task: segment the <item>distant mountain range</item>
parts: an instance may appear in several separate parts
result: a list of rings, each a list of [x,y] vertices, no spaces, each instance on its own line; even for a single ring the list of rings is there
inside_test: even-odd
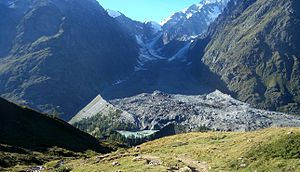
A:
[[[299,5],[293,0],[282,1],[250,0],[241,1],[235,0],[204,0],[172,15],[160,25],[154,22],[141,22],[135,21],[118,12],[103,9],[96,0],[44,0],[40,1],[28,0],[9,1],[0,2],[0,25],[4,27],[0,31],[0,95],[5,98],[44,112],[58,114],[65,120],[69,120],[92,99],[99,94],[108,101],[136,96],[143,93],[150,94],[157,90],[167,94],[178,94],[186,96],[208,95],[217,89],[257,108],[280,111],[292,114],[300,114],[299,97],[300,83],[299,74],[299,35],[297,31],[299,27]]]
[[[98,139],[108,140],[114,146],[134,145],[171,134],[194,131],[250,131],[270,127],[300,127],[300,3],[296,0],[204,0],[174,14],[159,24],[151,21],[143,22],[135,21],[116,11],[103,9],[96,0],[0,0],[0,98],[0,128],[0,171],[26,171],[24,168],[30,167],[27,171],[48,170],[68,171],[73,170],[120,170],[140,167],[146,169],[152,167],[174,171],[184,169],[189,171],[206,169],[269,170],[269,164],[275,162],[271,169],[296,170],[299,154],[299,134],[297,129],[279,129],[274,132],[269,129],[259,132],[239,135],[221,132],[199,135],[202,139],[193,140],[195,135],[183,135],[179,142],[171,138],[167,146],[165,140],[148,143],[136,148],[115,153],[95,156],[89,151],[85,153],[73,153],[90,150],[106,153],[112,150]],[[210,157],[213,150],[217,158],[226,159],[225,165],[215,166],[213,161],[206,163],[201,158],[196,161],[182,155],[187,149],[194,150],[202,144],[204,138],[210,143],[205,150]],[[220,155],[221,149],[215,149],[216,143],[225,142],[229,140],[251,143],[252,147],[245,147],[243,143],[232,153]],[[159,151],[171,150],[174,159],[159,155],[149,147],[163,144]],[[272,137],[273,141],[260,142]],[[78,156],[78,161],[68,157]],[[230,142],[225,149],[233,147]],[[140,135],[136,138],[128,133]],[[121,133],[126,133],[128,138],[123,137]],[[43,166],[30,166],[47,163]],[[295,163],[286,163],[293,159]],[[148,144],[150,151],[145,151]],[[257,138],[249,138],[256,134]],[[128,158],[133,159],[129,164]]]

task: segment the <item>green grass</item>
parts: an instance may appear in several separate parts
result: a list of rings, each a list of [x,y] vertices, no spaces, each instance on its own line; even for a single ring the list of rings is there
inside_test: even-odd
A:
[[[124,172],[139,171],[166,171],[171,169],[176,170],[183,167],[188,166],[192,167],[196,169],[202,167],[207,171],[271,171],[300,171],[300,128],[270,128],[253,132],[218,132],[196,133],[181,134],[160,139],[140,145],[138,149],[122,149],[104,156],[97,154],[86,157],[74,159],[70,159],[66,161],[65,167],[74,171],[97,171],[114,172],[120,170]],[[163,163],[159,165],[150,165],[146,158],[140,161],[133,161],[137,156],[157,159]],[[52,168],[57,161],[53,161],[45,164],[48,169]],[[118,162],[121,166],[113,166],[112,162]]]

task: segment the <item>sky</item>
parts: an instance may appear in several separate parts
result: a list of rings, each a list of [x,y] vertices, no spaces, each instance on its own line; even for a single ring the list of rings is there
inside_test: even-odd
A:
[[[202,0],[98,0],[101,6],[106,9],[110,9],[115,11],[119,11],[128,17],[135,20],[143,22],[148,21],[155,21],[159,23],[160,22],[164,19],[169,17],[170,16],[174,13],[180,11],[185,8],[186,8],[195,3],[197,3],[201,1]]]

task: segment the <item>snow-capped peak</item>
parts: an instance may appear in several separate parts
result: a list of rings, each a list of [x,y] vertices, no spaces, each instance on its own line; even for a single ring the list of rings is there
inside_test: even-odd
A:
[[[218,5],[223,6],[225,7],[229,0],[202,0],[200,3],[194,4],[191,6],[182,10],[182,11],[172,14],[171,16],[163,20],[163,21],[159,24],[163,26],[164,25],[170,21],[175,20],[179,20],[175,18],[179,18],[178,17],[181,19],[184,18],[188,19],[192,17],[195,14],[201,11],[205,7],[209,5]],[[213,19],[218,16],[221,12],[220,9],[216,9],[216,8],[210,12],[212,12],[212,15],[211,13],[212,19]],[[177,21],[172,21],[175,22]]]
[[[118,17],[122,15],[120,12],[108,9],[106,10],[108,14],[108,15],[114,18]]]
[[[172,19],[172,16],[176,13],[173,14],[169,17],[161,21],[159,24],[162,26]]]
[[[202,4],[207,4],[220,3],[226,4],[230,1],[228,0],[203,0],[199,3]]]

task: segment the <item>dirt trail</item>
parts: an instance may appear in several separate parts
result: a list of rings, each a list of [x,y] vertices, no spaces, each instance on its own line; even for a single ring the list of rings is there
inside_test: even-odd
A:
[[[189,167],[193,169],[193,171],[198,172],[208,172],[209,170],[209,165],[205,162],[203,162],[197,161],[185,156],[181,156],[177,158],[176,159],[180,161]]]

